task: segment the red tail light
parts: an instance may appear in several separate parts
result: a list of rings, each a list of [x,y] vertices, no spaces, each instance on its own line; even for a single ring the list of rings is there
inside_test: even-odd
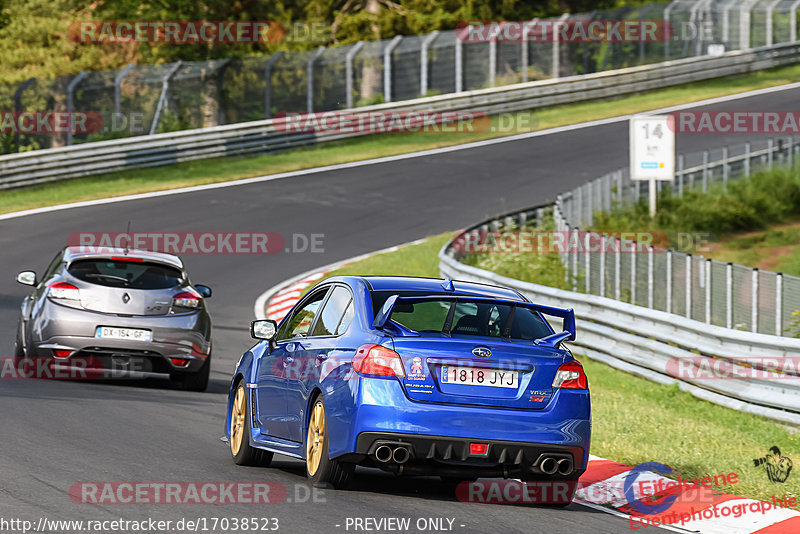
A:
[[[353,359],[352,364],[355,371],[361,375],[384,376],[389,376],[401,378],[405,376],[403,364],[399,354],[392,350],[380,345],[372,344],[368,344],[360,346]]]
[[[72,350],[68,349],[52,349],[53,354],[55,358],[65,359],[69,357],[73,352]]]
[[[552,385],[553,388],[572,389],[588,389],[588,381],[581,364],[576,360],[571,360],[560,365]]]
[[[189,361],[188,359],[178,358],[171,358],[171,360],[172,364],[178,367],[183,367],[187,365]]]
[[[202,301],[202,297],[198,294],[191,291],[183,291],[173,296],[172,300],[173,306],[181,307],[186,308],[195,308],[199,307]]]
[[[71,284],[63,282],[53,282],[47,285],[49,289],[48,294],[51,298],[58,299],[80,300],[80,293],[78,288]]]

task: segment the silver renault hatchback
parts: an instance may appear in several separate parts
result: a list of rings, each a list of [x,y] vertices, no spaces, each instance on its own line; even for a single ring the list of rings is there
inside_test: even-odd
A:
[[[205,391],[209,380],[211,353],[211,322],[204,300],[211,296],[211,288],[201,285],[192,285],[180,258],[172,254],[117,248],[86,250],[81,247],[67,247],[56,255],[40,279],[34,271],[22,271],[16,281],[35,288],[23,301],[15,348],[15,358],[49,358],[57,365],[89,367],[105,376],[135,373],[168,373],[187,390]]]

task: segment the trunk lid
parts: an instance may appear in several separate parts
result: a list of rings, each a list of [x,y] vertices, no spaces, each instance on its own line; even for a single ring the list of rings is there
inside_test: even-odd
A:
[[[554,348],[538,346],[529,341],[509,341],[480,338],[452,338],[436,333],[426,333],[419,336],[393,337],[394,349],[402,358],[406,375],[402,382],[406,393],[413,400],[429,402],[469,405],[492,406],[525,409],[541,409],[547,406],[554,393],[552,384],[559,366],[568,358],[564,352]]]

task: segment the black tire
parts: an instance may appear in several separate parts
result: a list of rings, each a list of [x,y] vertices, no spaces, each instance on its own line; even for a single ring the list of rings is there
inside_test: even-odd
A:
[[[351,481],[356,465],[329,458],[328,452],[329,436],[324,401],[322,395],[318,395],[312,403],[309,413],[309,422],[306,437],[306,473],[314,487],[340,489],[346,489]],[[324,431],[320,445],[318,465],[312,474],[311,470],[314,464],[310,461],[309,444],[313,428],[316,426],[312,420],[321,407],[321,411]]]
[[[196,372],[175,374],[171,376],[180,382],[181,388],[187,391],[203,392],[206,390],[209,383],[211,363],[211,354],[209,354],[201,368]]]
[[[22,327],[21,322],[17,328],[13,357],[15,365],[26,357],[24,346],[22,340],[22,333],[21,329]]]
[[[247,394],[244,381],[240,381],[234,390],[234,402],[231,403],[231,420],[229,444],[232,456],[235,464],[245,466],[256,466],[265,467],[269,466],[273,458],[273,452],[252,447],[249,443],[249,437],[251,433],[251,416],[249,402],[247,402]],[[235,450],[234,434],[235,414],[237,410],[236,398],[241,394],[244,400],[244,414],[243,421],[240,421],[243,434],[237,450]]]

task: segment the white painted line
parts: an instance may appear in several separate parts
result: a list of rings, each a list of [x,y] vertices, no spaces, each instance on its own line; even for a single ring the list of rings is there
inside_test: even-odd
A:
[[[0,221],[21,217],[69,209],[93,206],[210,190],[282,179],[385,163],[483,147],[503,143],[555,134],[619,122],[627,120],[634,115],[627,114],[620,116],[509,136],[495,138],[463,144],[352,162],[331,165],[211,184],[92,200],[32,209],[0,215]],[[651,114],[666,113],[677,110],[715,104],[800,88],[800,82],[772,87],[653,110],[640,112],[636,114]]]

